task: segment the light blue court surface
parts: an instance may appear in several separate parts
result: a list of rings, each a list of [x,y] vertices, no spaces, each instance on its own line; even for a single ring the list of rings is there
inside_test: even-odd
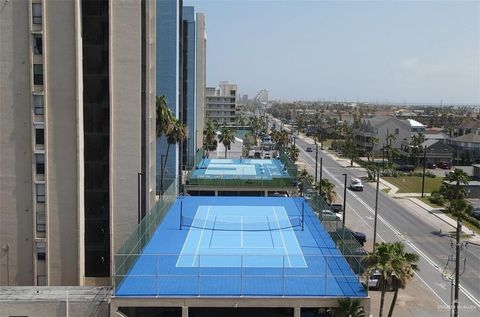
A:
[[[367,295],[351,268],[303,198],[263,197],[195,197],[191,196],[177,199],[141,253],[136,256],[116,256],[116,271],[122,271],[124,265],[127,272],[123,277],[116,274],[115,296],[291,296],[314,297],[363,297]]]
[[[235,179],[269,179],[289,176],[281,161],[277,159],[202,159],[193,172],[191,177],[202,179],[220,178]]]
[[[184,224],[189,231],[176,266],[181,267],[291,267],[307,267],[306,263],[293,229],[296,226],[301,227],[301,215],[290,220],[283,206],[209,206],[199,205],[194,218],[189,224]]]

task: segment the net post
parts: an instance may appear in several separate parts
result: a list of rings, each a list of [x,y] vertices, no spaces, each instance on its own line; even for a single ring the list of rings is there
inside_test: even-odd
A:
[[[301,222],[301,226],[303,232],[304,230],[304,202],[302,202],[302,209]]]
[[[182,230],[182,226],[183,212],[183,203],[181,200],[180,205],[180,217],[179,226],[179,230]]]

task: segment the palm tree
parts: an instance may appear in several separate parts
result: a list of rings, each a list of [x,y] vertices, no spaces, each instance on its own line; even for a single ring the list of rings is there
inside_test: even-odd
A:
[[[225,127],[223,127],[219,136],[219,141],[224,144],[225,150],[225,160],[227,157],[227,152],[229,148],[232,143],[235,143],[235,132],[233,129]]]
[[[316,188],[320,188],[321,190],[321,195],[324,200],[330,203],[335,201],[337,195],[334,189],[335,185],[327,179],[323,178],[322,177],[321,181],[316,184]]]
[[[311,184],[310,185],[314,182],[313,176],[312,176],[308,173],[306,169],[302,169],[298,175],[298,180],[300,184],[300,192],[303,193],[305,189],[305,185],[307,184]]]
[[[366,273],[369,274],[373,271],[376,270],[380,271],[380,289],[381,293],[379,313],[379,317],[383,317],[383,312],[385,297],[387,286],[391,286],[401,288],[402,284],[401,283],[402,281],[406,283],[413,275],[413,271],[419,270],[416,264],[418,260],[418,255],[414,253],[405,253],[403,244],[399,241],[392,243],[387,243],[383,242],[375,245],[375,251],[367,256],[364,260],[366,264]],[[393,308],[391,308],[391,312],[393,313]],[[396,300],[396,296],[394,296],[394,300]]]
[[[174,119],[175,118],[173,114],[169,108],[166,99],[167,98],[164,95],[156,97],[156,135],[159,139],[162,135],[166,135],[173,127]]]
[[[394,293],[388,315],[390,317],[393,315],[393,311],[395,306],[398,294],[399,288],[404,289],[408,281],[414,277],[414,273],[419,270],[417,263],[419,260],[418,254],[405,252],[404,246],[401,242],[394,243],[394,249],[396,258],[394,262],[399,265],[393,265],[394,271],[391,277],[391,283],[393,287]]]
[[[167,148],[165,156],[164,164],[162,168],[163,173],[161,179],[161,187],[163,190],[163,183],[165,176],[170,146],[179,142],[184,141],[187,137],[188,133],[187,132],[187,127],[185,124],[181,123],[179,119],[175,118],[173,118],[173,122],[172,127],[166,134],[167,140]]]
[[[359,299],[343,298],[342,298],[338,300],[339,308],[337,309],[340,317],[364,317],[365,313],[363,308]]]
[[[207,151],[207,155],[210,151],[215,151],[218,143],[216,139],[216,130],[214,124],[210,121],[208,121],[204,131],[203,130],[204,140],[204,144],[205,150]]]
[[[299,154],[300,153],[298,148],[296,146],[292,145],[287,151],[290,158],[293,162],[296,162],[298,160]]]
[[[373,137],[370,137],[370,143],[372,148],[370,154],[370,155],[372,158],[372,162],[374,162],[374,156],[375,158],[374,150],[375,144],[376,146],[379,142],[379,138],[375,136],[371,136]]]
[[[415,135],[411,138],[410,147],[411,145],[411,157],[413,162],[417,167],[419,164],[420,155],[422,151],[422,150],[426,150],[422,147],[422,143],[424,142],[424,134],[420,133]]]

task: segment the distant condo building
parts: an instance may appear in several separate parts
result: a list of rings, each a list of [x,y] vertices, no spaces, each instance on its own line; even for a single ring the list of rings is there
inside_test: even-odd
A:
[[[236,105],[237,85],[226,81],[221,81],[219,87],[206,87],[206,107],[205,112],[207,121],[215,122],[220,125],[235,126],[236,120]]]
[[[14,0],[2,1],[0,13],[0,83],[0,285],[51,285],[110,285],[113,267],[113,255],[135,229],[139,219],[155,204],[155,46],[155,1],[85,1]]]
[[[203,131],[205,127],[205,103],[206,67],[206,53],[207,37],[205,29],[205,15],[202,13],[197,13],[196,16],[196,113],[197,117],[196,122],[196,143],[197,149],[203,147]]]

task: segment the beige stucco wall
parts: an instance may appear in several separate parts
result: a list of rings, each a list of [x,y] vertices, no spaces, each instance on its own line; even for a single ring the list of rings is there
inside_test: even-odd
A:
[[[141,41],[141,19],[140,2],[135,2],[128,0],[118,0],[110,3],[110,30],[111,34],[110,43],[111,51],[110,84],[111,96],[110,100],[111,130],[110,158],[111,220],[111,247],[112,256],[135,229],[137,225],[137,173],[141,171],[141,136],[140,132],[141,124]]]
[[[30,59],[29,22],[28,0],[10,1],[0,0],[0,171],[0,285],[28,285],[33,283],[33,231],[32,176],[32,152],[31,95],[30,82],[31,78],[30,67]],[[7,270],[7,260],[10,264]]]
[[[79,165],[79,156],[77,152],[78,135],[77,130],[77,85],[75,21],[75,6],[73,1],[49,2],[45,1],[45,17],[44,48],[46,59],[45,65],[46,73],[46,135],[47,149],[46,158],[47,214],[48,224],[47,229],[48,281],[48,285],[79,285],[79,260],[78,199],[78,185],[84,181],[77,178],[77,169]]]

